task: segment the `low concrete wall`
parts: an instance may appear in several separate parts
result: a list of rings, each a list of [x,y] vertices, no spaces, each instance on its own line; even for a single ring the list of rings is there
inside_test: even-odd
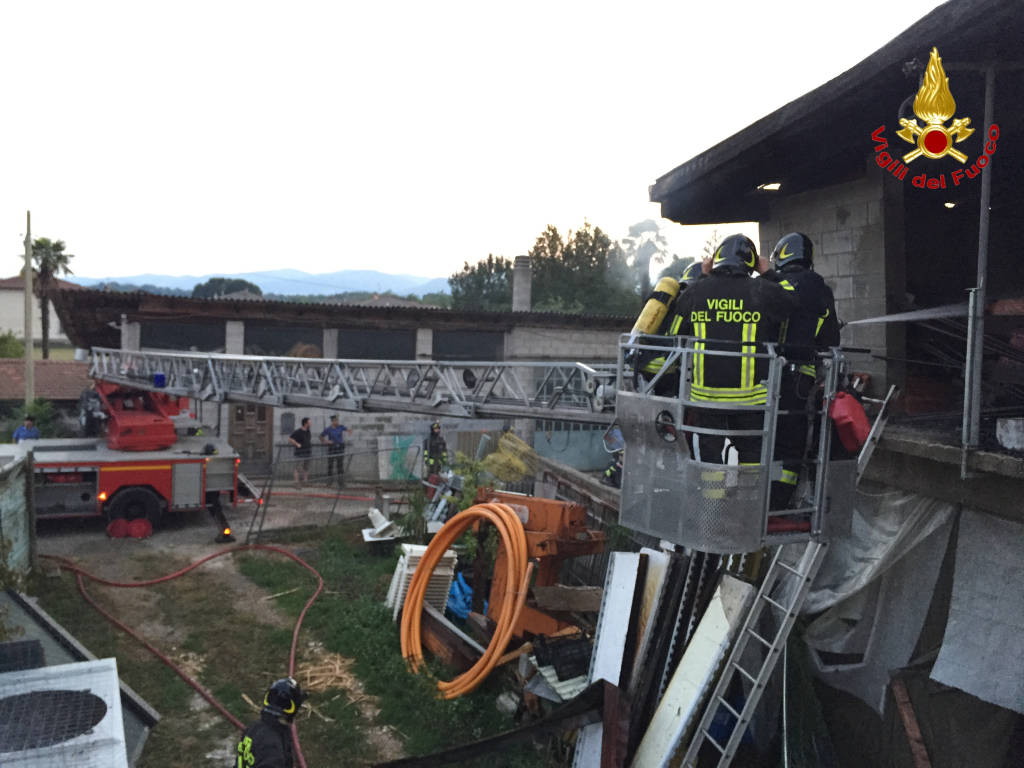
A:
[[[27,573],[32,565],[34,542],[34,528],[30,493],[31,462],[29,457],[14,459],[0,455],[0,537],[4,543],[3,566],[18,573]]]

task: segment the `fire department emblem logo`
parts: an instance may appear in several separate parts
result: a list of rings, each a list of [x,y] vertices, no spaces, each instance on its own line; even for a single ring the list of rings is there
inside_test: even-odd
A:
[[[954,147],[954,143],[962,142],[974,133],[969,117],[955,119],[946,127],[946,122],[955,115],[956,106],[937,49],[933,46],[922,84],[914,100],[913,107],[914,114],[925,123],[919,126],[917,119],[900,118],[901,130],[897,131],[898,137],[911,144],[916,144],[916,148],[903,155],[903,162],[908,164],[920,156],[936,159],[949,155],[963,164],[968,157]]]

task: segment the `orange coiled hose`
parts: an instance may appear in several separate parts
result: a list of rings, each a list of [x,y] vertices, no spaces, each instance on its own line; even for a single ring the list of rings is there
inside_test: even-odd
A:
[[[470,526],[479,521],[490,522],[496,526],[507,555],[507,571],[505,583],[514,596],[514,600],[506,600],[490,643],[482,656],[469,670],[450,681],[438,681],[438,687],[443,698],[451,699],[470,692],[480,685],[496,665],[505,649],[522,611],[534,565],[527,562],[527,549],[525,533],[522,522],[508,505],[497,503],[475,505],[457,514],[447,522],[432,540],[412,577],[405,598],[401,623],[401,649],[412,670],[418,671],[423,661],[421,634],[421,622],[424,596],[432,573],[444,553]]]

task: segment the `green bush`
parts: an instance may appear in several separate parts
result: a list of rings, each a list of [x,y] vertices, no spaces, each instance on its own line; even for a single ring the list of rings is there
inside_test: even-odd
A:
[[[13,331],[6,331],[0,335],[0,358],[19,358],[23,357],[25,352],[23,343],[15,337]]]

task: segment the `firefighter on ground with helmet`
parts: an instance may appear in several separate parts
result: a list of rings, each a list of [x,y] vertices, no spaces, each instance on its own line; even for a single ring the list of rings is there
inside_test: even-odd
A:
[[[813,244],[804,233],[795,232],[783,236],[775,246],[771,257],[772,269],[765,272],[763,278],[794,289],[800,304],[790,317],[784,330],[783,353],[789,364],[784,372],[781,387],[779,409],[790,413],[780,415],[777,424],[776,457],[784,462],[781,483],[787,488],[776,489],[776,501],[783,506],[788,506],[799,478],[800,464],[806,449],[807,435],[807,402],[813,391],[816,378],[815,360],[817,351],[839,346],[840,332],[833,293],[822,277],[813,270]]]
[[[308,696],[292,677],[276,680],[268,690],[264,698],[264,705],[259,719],[247,728],[237,746],[237,759],[234,768],[293,768],[293,751],[291,725],[299,708]]]
[[[770,268],[767,259],[759,258],[754,243],[744,235],[736,234],[725,238],[705,267],[709,269],[707,277],[694,283],[678,299],[676,312],[680,319],[676,332],[693,338],[694,349],[691,399],[711,404],[764,405],[767,399],[765,381],[768,370],[767,359],[700,354],[705,351],[764,353],[763,342],[778,342],[783,325],[797,308],[798,302],[794,287],[763,279],[749,279],[754,271],[765,272]],[[762,430],[763,414],[756,410],[708,409],[698,411],[699,426],[728,430]],[[735,436],[730,439],[737,449],[740,464],[760,464],[762,439],[757,436]],[[700,461],[721,463],[724,440],[723,436],[699,435]]]
[[[424,466],[427,476],[440,473],[448,463],[447,447],[445,440],[441,434],[441,426],[439,421],[434,421],[431,426],[430,434],[424,441],[423,449],[424,453]]]

